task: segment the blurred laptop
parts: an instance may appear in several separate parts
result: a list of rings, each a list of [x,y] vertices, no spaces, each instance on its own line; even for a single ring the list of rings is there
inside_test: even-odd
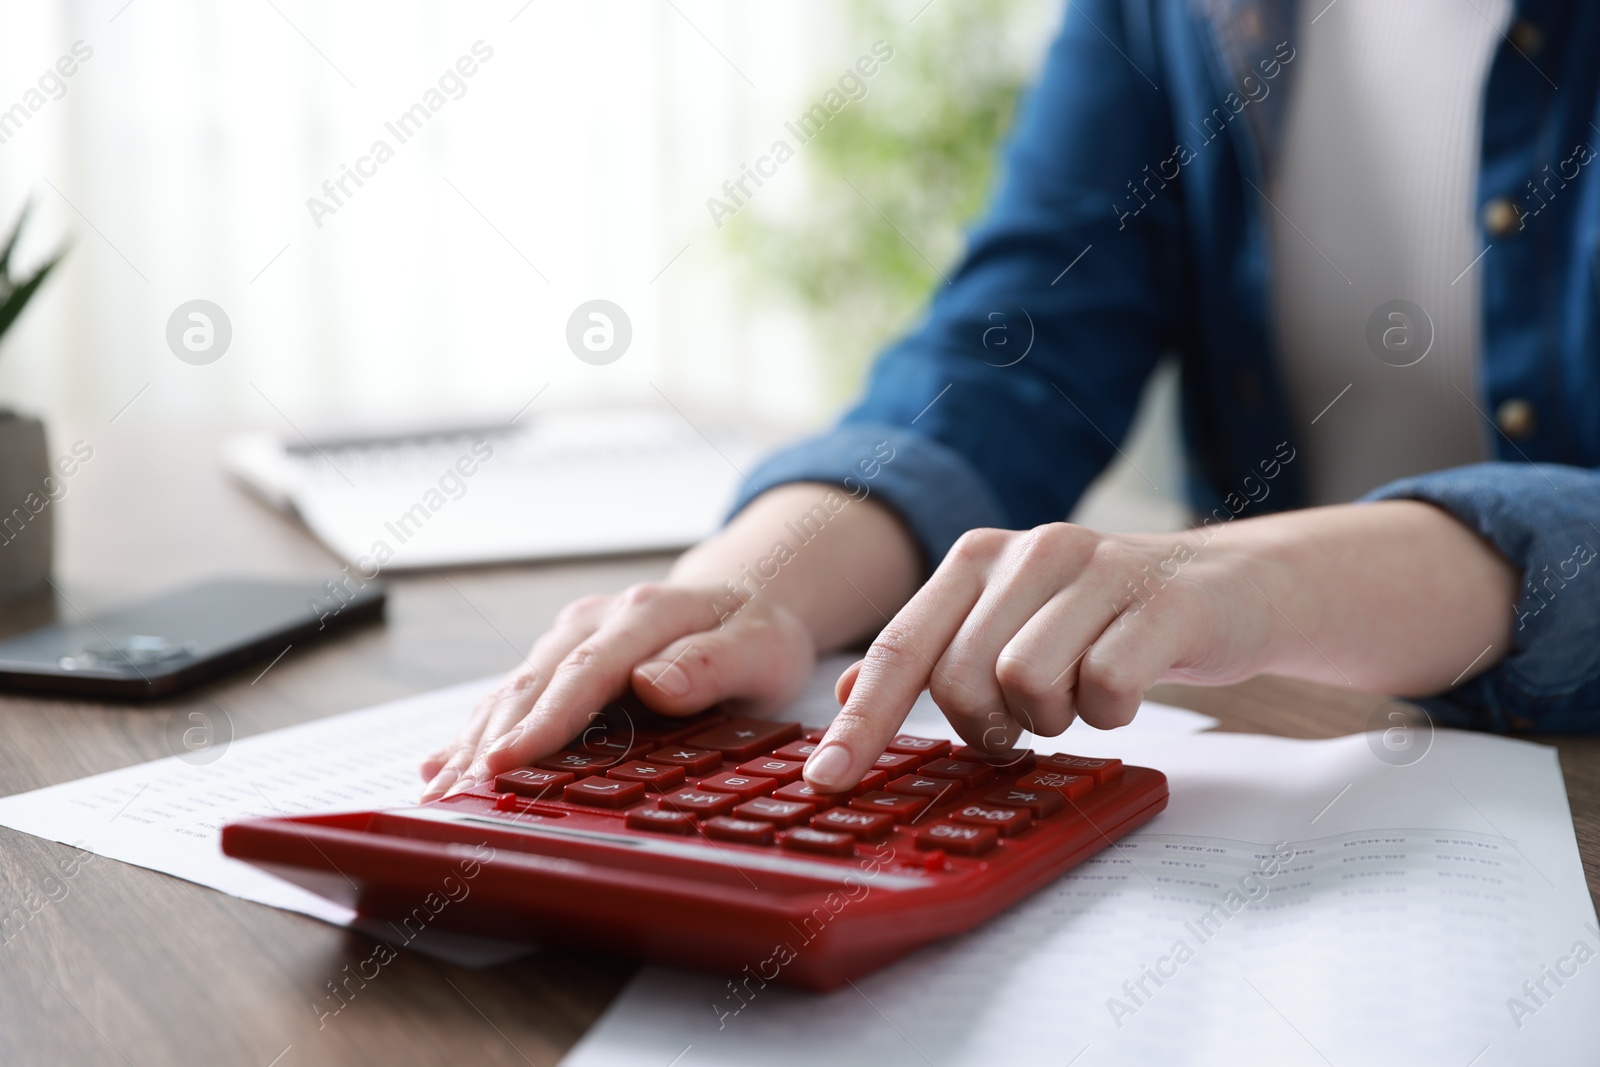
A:
[[[516,422],[322,438],[245,433],[224,441],[222,460],[227,473],[270,505],[296,516],[336,555],[365,572],[408,570],[681,549],[703,538],[717,527],[758,450],[754,440],[729,427],[690,422],[677,412],[648,409],[607,409],[531,414]]]

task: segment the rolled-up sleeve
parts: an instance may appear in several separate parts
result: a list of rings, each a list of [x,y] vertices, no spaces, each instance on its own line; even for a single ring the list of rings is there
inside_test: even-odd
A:
[[[1600,729],[1600,471],[1552,464],[1485,463],[1412,477],[1386,485],[1363,499],[1372,500],[1412,499],[1442,507],[1483,537],[1523,573],[1517,603],[1505,607],[1513,616],[1511,650],[1492,668],[1449,692],[1419,701],[1441,720],[1453,725],[1504,731],[1593,732]]]

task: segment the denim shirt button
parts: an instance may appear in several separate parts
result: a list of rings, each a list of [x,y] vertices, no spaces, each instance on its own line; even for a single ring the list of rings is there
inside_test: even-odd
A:
[[[1524,57],[1531,58],[1540,52],[1543,42],[1543,35],[1539,28],[1531,22],[1523,20],[1516,23],[1510,30],[1509,39],[1512,44]]]
[[[1500,431],[1513,440],[1525,439],[1533,433],[1537,424],[1535,409],[1529,401],[1519,398],[1510,398],[1499,404],[1495,413],[1495,422]]]
[[[1519,215],[1510,198],[1498,197],[1485,202],[1482,212],[1482,220],[1485,231],[1492,237],[1504,237],[1515,231],[1519,224]]]

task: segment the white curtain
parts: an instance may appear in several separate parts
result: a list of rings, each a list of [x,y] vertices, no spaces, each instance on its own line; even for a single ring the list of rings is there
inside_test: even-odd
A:
[[[285,429],[284,423],[320,427],[381,417],[509,417],[542,389],[541,405],[645,397],[803,423],[823,414],[802,322],[773,311],[751,316],[705,201],[769,145],[785,119],[871,45],[854,39],[839,5],[783,0],[638,0],[316,3],[311,0],[107,0],[92,3],[8,4],[0,16],[0,204],[5,223],[31,195],[37,207],[21,259],[26,267],[66,233],[74,245],[60,272],[0,348],[0,403],[63,420],[189,421]],[[633,346],[618,362],[598,368],[575,359],[563,340],[569,313],[592,297],[617,302],[633,320]],[[177,305],[198,297],[220,304],[233,325],[231,347],[215,364],[192,367],[167,350],[166,322]],[[761,192],[774,203],[799,192],[804,168],[797,168]],[[389,127],[416,104],[428,118],[403,141]],[[359,187],[347,176],[337,204],[326,190],[348,167],[367,172]],[[367,158],[380,140],[393,156]],[[336,210],[309,211],[310,197]]]

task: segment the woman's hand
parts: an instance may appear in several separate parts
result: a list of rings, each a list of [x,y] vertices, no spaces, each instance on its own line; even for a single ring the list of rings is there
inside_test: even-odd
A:
[[[1405,696],[1441,693],[1494,666],[1512,648],[1512,610],[1521,576],[1488,542],[1444,510],[1419,502],[1399,500],[1308,509],[1165,535],[1109,535],[1059,522],[1024,532],[978,530],[963,536],[936,571],[838,682],[842,709],[804,771],[810,784],[833,792],[854,785],[894,734],[924,686],[968,743],[993,750],[1010,746],[1023,730],[1055,736],[1078,717],[1101,729],[1129,723],[1146,689],[1163,680],[1222,685],[1267,672]]]
[[[755,597],[730,614],[728,593],[715,587],[638,584],[618,594],[586,597],[569,605],[534,646],[524,663],[477,705],[461,735],[422,764],[423,802],[491,780],[493,776],[551,753],[579,734],[600,709],[630,689],[650,708],[667,715],[688,715],[724,700],[758,713],[784,707],[801,692],[815,664],[816,652],[807,628],[775,598]]]
[[[576,737],[604,706],[630,689],[650,708],[668,715],[688,715],[724,701],[756,713],[784,708],[802,691],[814,667],[817,651],[860,639],[879,618],[872,604],[902,605],[916,587],[918,550],[893,513],[869,499],[843,496],[835,486],[794,482],[763,493],[722,530],[680,557],[666,583],[637,585],[619,594],[584,598],[565,608],[518,669],[476,707],[460,736],[422,763],[425,801],[490,780],[496,774],[551,754]],[[793,537],[797,525],[811,530],[803,543]]]
[[[1063,522],[1024,531],[974,530],[960,538],[933,576],[882,631],[861,660],[842,675],[836,688],[843,707],[804,772],[812,785],[836,791],[854,785],[893,736],[924,687],[967,743],[997,751],[1011,746],[1022,732],[1058,735],[1077,717],[1105,730],[1131,721],[1146,689],[1164,679],[1222,684],[1247,678],[1263,669],[1275,631],[1272,607],[1251,584],[1250,561],[1221,544],[1202,545],[1198,532],[1164,536],[1104,534]],[[1271,563],[1255,561],[1255,585],[1264,588]]]

